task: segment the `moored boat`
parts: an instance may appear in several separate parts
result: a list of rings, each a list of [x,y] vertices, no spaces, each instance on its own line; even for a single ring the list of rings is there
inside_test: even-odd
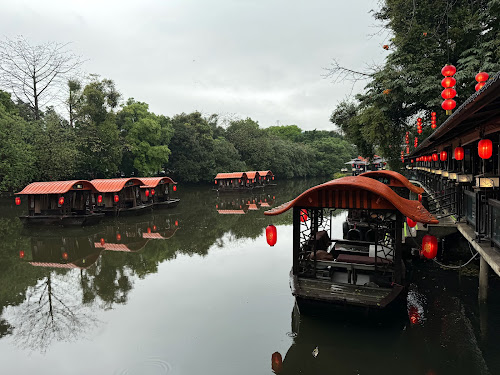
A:
[[[177,206],[180,200],[180,199],[171,197],[172,194],[170,190],[176,193],[177,189],[177,183],[168,177],[142,177],[138,178],[145,184],[140,188],[144,189],[144,195],[152,201],[154,208],[172,208]],[[143,194],[141,191],[141,195]]]
[[[21,196],[27,196],[28,215],[20,216],[21,221],[27,226],[38,225],[86,226],[98,223],[104,215],[94,210],[94,196],[95,190],[93,185],[89,181],[83,180],[69,180],[70,181],[35,182],[28,185],[20,192],[16,194],[16,204],[21,204]]]
[[[386,185],[376,180],[365,177],[344,177],[311,188],[289,202],[265,212],[266,215],[277,215],[293,209],[293,264],[290,276],[291,289],[301,310],[313,307],[332,305],[349,305],[380,309],[386,307],[398,297],[404,289],[405,269],[402,257],[402,230],[404,217],[423,223],[438,223],[437,219],[433,216],[418,201],[403,199]],[[345,209],[355,213],[359,220],[366,224],[373,233],[373,241],[355,241],[343,239],[333,239],[332,234],[332,216],[336,209]],[[271,226],[266,230],[268,239],[276,239],[275,228]]]

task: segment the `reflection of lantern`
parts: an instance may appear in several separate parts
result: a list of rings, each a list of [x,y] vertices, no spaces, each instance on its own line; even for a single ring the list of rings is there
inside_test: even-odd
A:
[[[25,254],[26,253],[22,250],[20,250],[19,252],[19,256],[22,260],[24,258]]]
[[[308,219],[307,210],[305,209],[301,209],[300,214],[300,221],[303,222],[307,221]]]
[[[441,151],[440,154],[440,160],[442,161],[446,161],[447,159],[447,152],[445,151]]]
[[[105,242],[104,238],[101,238],[100,241],[101,246],[104,246]]]
[[[147,229],[147,233],[151,233],[151,229],[149,226]]]
[[[489,159],[492,155],[492,141],[488,139],[483,139],[478,142],[478,155],[483,159]]]
[[[267,242],[270,246],[274,246],[276,244],[277,240],[277,231],[275,226],[271,224],[266,227],[266,238]]]
[[[454,153],[455,159],[459,161],[464,159],[464,151],[463,147],[460,147],[460,146],[456,148],[455,149]]]
[[[99,204],[102,203],[103,198],[102,195],[98,195],[97,200],[97,201]]]
[[[58,203],[61,207],[64,203],[64,197],[60,197],[58,201]]]
[[[274,176],[272,176],[272,180],[276,179],[274,177]]]
[[[114,202],[117,202],[115,203],[119,202],[119,195],[114,195]]]
[[[420,321],[420,315],[417,308],[416,307],[412,305],[409,309],[408,312],[410,322],[414,325],[419,323]]]
[[[429,235],[425,235],[423,238],[422,243],[422,247],[421,254],[428,259],[432,259],[436,257],[438,248],[438,244],[437,239],[435,236]]]
[[[121,234],[119,233],[116,234],[116,239],[117,241],[121,241]]]
[[[176,226],[178,226],[178,221],[176,220],[174,224]]]
[[[408,217],[406,219],[407,223],[410,228],[414,228],[417,224],[417,222]]]
[[[283,365],[282,357],[280,353],[278,352],[276,352],[272,354],[272,369],[274,373],[278,374],[282,371]]]
[[[156,231],[157,229],[156,225],[153,225],[153,231]]]
[[[21,198],[19,197],[15,197],[15,203],[16,205],[20,205],[21,203]]]
[[[62,255],[63,260],[67,260],[68,258],[69,257],[67,252],[63,252]]]

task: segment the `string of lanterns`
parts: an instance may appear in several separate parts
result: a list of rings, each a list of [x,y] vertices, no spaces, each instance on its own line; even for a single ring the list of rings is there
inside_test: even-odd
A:
[[[475,80],[478,82],[475,86],[475,91],[479,91],[485,84],[489,77],[488,73],[484,72],[480,72],[475,76]]]
[[[441,94],[442,98],[445,99],[441,105],[444,110],[445,110],[447,115],[451,115],[452,111],[456,106],[456,102],[453,99],[457,93],[455,89],[453,88],[456,84],[456,79],[452,77],[456,72],[455,66],[447,64],[442,68],[441,73],[445,77],[441,82],[441,84],[444,89]]]

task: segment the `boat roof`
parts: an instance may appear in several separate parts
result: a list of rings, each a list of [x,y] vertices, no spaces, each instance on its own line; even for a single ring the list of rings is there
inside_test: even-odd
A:
[[[243,210],[217,210],[219,214],[244,214],[247,213]]]
[[[251,179],[255,179],[256,175],[260,173],[257,171],[248,171],[246,172],[245,172],[248,178]]]
[[[224,179],[247,178],[247,174],[244,172],[233,172],[231,173],[218,173],[215,178],[216,180],[219,179]]]
[[[62,181],[40,182],[34,182],[28,185],[20,192],[16,193],[16,195],[39,194],[63,194],[71,190],[94,190],[94,187],[92,183],[86,180],[70,180],[68,181]],[[75,185],[79,185],[80,184],[83,186],[80,188],[75,188]]]
[[[273,176],[273,174],[271,170],[267,170],[265,171],[258,171],[259,175],[262,176]]]
[[[378,171],[368,171],[360,174],[359,176],[367,177],[375,179],[382,177],[389,178],[389,186],[398,187],[404,187],[417,194],[424,194],[424,189],[413,184],[404,176],[398,172],[387,170],[380,170]]]
[[[378,181],[371,178],[360,176],[350,176],[333,180],[313,187],[304,192],[296,198],[286,203],[265,212],[266,215],[278,215],[296,206],[301,207],[317,207],[330,208],[353,209],[393,210],[401,212],[405,216],[415,221],[422,223],[436,224],[440,222],[430,213],[425,209],[421,203],[415,200],[408,200],[399,196],[388,186]]]
[[[113,192],[118,192],[122,190],[127,183],[131,182],[131,185],[143,185],[143,183],[140,179],[136,178],[118,178],[114,179],[95,179],[90,181],[94,186],[97,191],[102,193]]]
[[[141,187],[148,188],[152,188],[156,187],[159,183],[166,184],[176,184],[175,180],[174,182],[170,177],[139,177],[138,179],[142,181],[145,185]]]

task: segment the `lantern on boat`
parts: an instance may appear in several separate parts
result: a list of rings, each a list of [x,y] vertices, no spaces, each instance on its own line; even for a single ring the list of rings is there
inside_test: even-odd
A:
[[[19,254],[20,259],[23,259],[25,257],[25,253],[22,249],[21,251],[20,249]]]
[[[177,190],[177,185],[173,185],[173,191],[176,192]]]
[[[483,159],[489,159],[492,155],[492,141],[488,139],[481,139],[478,143],[478,155]]]
[[[484,72],[480,72],[475,76],[475,80],[478,82],[475,87],[475,91],[479,91],[485,84],[489,77],[488,73]]]
[[[301,209],[300,214],[300,221],[303,222],[307,221],[308,219],[307,210],[305,209]]]
[[[272,368],[273,372],[277,374],[281,372],[283,367],[283,363],[281,354],[278,352],[276,352],[272,354]]]
[[[418,200],[421,204],[422,200],[422,194],[418,194]]]
[[[217,180],[214,181],[217,186],[218,181],[217,183]]]
[[[459,161],[464,159],[464,151],[463,147],[459,146],[457,148],[456,146],[454,153],[455,159]]]
[[[15,197],[15,204],[19,206],[21,203],[21,198],[19,197]]]
[[[430,235],[426,235],[423,237],[422,244],[421,253],[425,258],[429,259],[433,259],[436,257],[438,249],[438,245],[437,238],[434,236]]]
[[[61,207],[64,203],[64,197],[60,197],[58,201],[58,203]]]
[[[440,160],[442,161],[446,161],[447,159],[447,152],[445,151],[441,151],[440,154]]]
[[[438,155],[437,153],[433,153],[432,156],[432,161],[438,161]]]
[[[149,191],[147,188],[145,191],[145,194],[146,198],[149,197],[150,192]]]
[[[417,222],[408,217],[407,216],[406,221],[407,223],[410,228],[414,228],[417,224]]]
[[[277,240],[277,230],[275,226],[271,224],[266,227],[266,238],[268,245],[273,246],[276,244]]]
[[[119,202],[119,195],[115,194],[114,197],[114,201],[115,203]]]
[[[103,199],[102,195],[98,195],[97,200],[98,204],[101,204]]]
[[[177,220],[176,219],[174,225],[177,226],[179,225],[177,224],[179,224]]]
[[[154,196],[155,194],[155,190],[153,189],[151,189],[151,196]]]

